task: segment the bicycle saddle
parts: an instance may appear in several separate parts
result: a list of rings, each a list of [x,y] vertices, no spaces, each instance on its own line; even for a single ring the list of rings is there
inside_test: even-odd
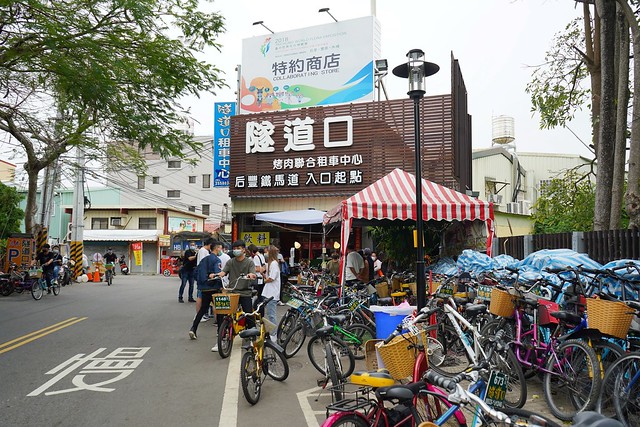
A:
[[[397,291],[392,293],[391,292],[391,297],[402,297],[407,295],[407,292],[403,291]]]
[[[478,315],[487,311],[487,306],[484,304],[470,304],[465,307],[465,311],[469,316],[474,317]]]
[[[469,302],[469,298],[465,297],[462,297],[454,296],[454,300],[457,305],[462,306],[468,303]]]
[[[10,273],[3,273],[1,274],[0,275],[0,279],[8,279],[12,276],[11,275]]]
[[[412,383],[405,385],[396,385],[378,388],[375,392],[377,399],[388,400],[411,401],[415,395],[425,388],[425,384],[422,380],[418,382]]]
[[[599,413],[591,411],[585,411],[578,414],[574,417],[572,427],[623,427],[623,424],[619,421],[605,416]]]
[[[333,332],[333,326],[328,326],[320,328],[316,331],[316,335],[319,337],[325,337],[331,335]]]
[[[582,318],[578,315],[574,313],[566,311],[560,311],[558,312],[551,312],[550,315],[555,318],[559,320],[563,321],[569,324],[578,324],[581,322]]]
[[[239,334],[240,337],[243,338],[258,337],[260,334],[260,330],[257,328],[251,328],[253,329],[242,330]]]
[[[327,320],[328,320],[330,324],[334,325],[335,324],[340,325],[344,323],[346,319],[346,315],[335,314],[337,315],[331,315],[327,316]]]
[[[395,384],[395,380],[393,378],[389,373],[383,372],[371,371],[373,372],[361,371],[355,371],[350,377],[350,382],[357,385],[373,387],[375,388],[391,386]]]

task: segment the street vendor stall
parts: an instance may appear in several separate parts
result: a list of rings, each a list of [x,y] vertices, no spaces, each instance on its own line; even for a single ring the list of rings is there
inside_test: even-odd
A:
[[[345,200],[327,212],[324,216],[324,224],[342,221],[341,236],[341,247],[343,258],[348,243],[351,227],[354,220],[373,220],[372,224],[380,220],[416,221],[416,204],[415,175],[395,168],[393,171],[364,189]],[[464,221],[472,221],[479,220],[485,222],[487,233],[487,252],[490,256],[494,222],[493,204],[471,197],[435,183],[422,179],[423,220]]]

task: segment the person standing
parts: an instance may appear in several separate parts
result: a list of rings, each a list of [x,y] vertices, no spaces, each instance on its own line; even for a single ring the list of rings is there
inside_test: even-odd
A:
[[[355,251],[355,243],[349,243],[347,247],[346,267],[345,274],[345,283],[348,285],[352,285],[359,281],[359,277],[361,277],[361,273],[364,268],[364,261],[362,257],[359,253]]]
[[[263,298],[268,298],[273,297],[273,300],[268,303],[266,307],[266,318],[275,325],[278,325],[276,311],[280,296],[281,280],[280,276],[281,272],[278,257],[279,250],[274,246],[270,245],[267,252],[267,264],[265,282],[263,293]],[[271,335],[272,341],[276,341],[275,330]]]
[[[367,278],[366,282],[368,282],[374,280],[374,262],[371,256],[371,252],[372,253],[370,248],[365,248],[363,251],[364,255],[364,259],[366,262],[368,270]]]
[[[205,241],[203,246],[199,249],[197,253],[196,264],[196,269],[204,258],[208,257],[210,253],[211,245],[216,241],[212,238],[205,239]],[[198,283],[198,287],[196,303],[196,312],[199,313],[202,303],[202,294],[200,290],[200,283]],[[201,317],[202,322],[209,320],[209,316],[206,314]],[[198,280],[197,276],[195,280]]]
[[[231,290],[240,295],[239,299],[239,303],[244,311],[248,313],[253,311],[252,300],[252,283],[257,277],[253,260],[247,256],[246,249],[246,243],[242,240],[238,240],[232,243],[233,255],[235,256],[225,264],[219,276],[222,277],[228,276]],[[256,324],[249,316],[246,319],[247,328],[251,328]],[[243,274],[246,277],[240,278]]]
[[[258,302],[263,301],[262,292],[264,288],[264,278],[266,271],[266,264],[264,256],[260,252],[258,248],[255,244],[251,244],[248,248],[251,253],[251,256],[255,265],[255,271],[257,276],[255,289],[257,290]]]
[[[194,242],[191,242],[188,249],[184,252],[183,259],[183,263],[181,269],[181,284],[179,290],[178,301],[184,304],[183,295],[186,284],[189,283],[188,294],[188,302],[196,302],[193,296],[194,287],[195,269],[197,262],[196,246]]]
[[[339,255],[336,251],[331,254],[331,258],[328,262],[327,265],[327,269],[330,275],[335,277],[339,276],[340,272],[340,268]]]
[[[378,258],[376,253],[372,251],[371,256],[372,261],[373,259],[374,272],[374,276],[378,276],[381,277],[384,275],[382,269],[382,261]]]
[[[208,310],[212,301],[213,295],[215,291],[219,291],[222,287],[222,282],[220,277],[218,276],[221,270],[221,262],[218,256],[221,252],[222,244],[219,242],[214,241],[209,243],[211,251],[210,255],[202,259],[200,263],[197,267],[198,289],[201,295],[201,301],[200,308],[193,321],[192,327],[189,331],[189,337],[193,340],[197,339],[197,328],[202,318]]]

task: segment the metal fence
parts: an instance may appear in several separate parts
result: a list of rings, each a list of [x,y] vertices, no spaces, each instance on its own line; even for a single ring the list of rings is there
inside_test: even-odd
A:
[[[497,248],[494,248],[494,254],[507,254],[521,260],[533,252],[544,249],[560,249],[564,248],[571,249],[581,253],[585,253],[592,259],[602,264],[619,259],[640,259],[640,230],[632,229],[624,229],[620,230],[614,230],[583,232],[544,234],[506,237],[497,239]]]

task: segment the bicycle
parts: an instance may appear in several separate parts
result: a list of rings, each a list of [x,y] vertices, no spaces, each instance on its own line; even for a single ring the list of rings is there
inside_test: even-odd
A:
[[[270,340],[266,327],[267,320],[262,318],[259,312],[261,307],[272,301],[274,297],[270,297],[261,302],[252,313],[243,313],[242,318],[253,317],[257,327],[241,331],[238,336],[251,342],[243,346],[246,351],[242,356],[240,368],[240,374],[243,393],[247,401],[253,405],[259,401],[262,385],[267,376],[277,381],[285,381],[289,374],[289,367],[280,347]]]
[[[55,296],[59,295],[61,287],[58,281],[54,279],[51,280],[51,284],[50,287],[47,283],[47,280],[42,271],[43,270],[29,270],[29,276],[32,280],[31,285],[31,293],[32,297],[36,300],[40,300],[44,294],[45,291],[51,290]]]
[[[219,326],[217,337],[218,352],[221,358],[228,358],[232,350],[234,337],[246,328],[244,312],[240,304],[235,312],[225,315]],[[231,288],[227,282],[226,287],[223,281],[223,288],[226,290],[231,291],[235,290],[239,281],[244,279],[247,277],[241,274],[236,280]],[[214,312],[216,309],[216,303],[225,303],[229,300],[221,301],[221,297],[223,294],[213,296]]]
[[[106,263],[105,266],[105,282],[106,280],[108,286],[111,286],[114,272],[113,273],[114,264],[112,263]]]
[[[634,427],[640,425],[640,402],[638,399],[640,395],[640,353],[636,352],[627,355],[617,360],[607,371],[603,381],[602,394],[599,404],[598,411],[601,410],[602,401],[605,393],[611,393],[607,397],[612,400],[615,411],[616,418],[626,427]]]

